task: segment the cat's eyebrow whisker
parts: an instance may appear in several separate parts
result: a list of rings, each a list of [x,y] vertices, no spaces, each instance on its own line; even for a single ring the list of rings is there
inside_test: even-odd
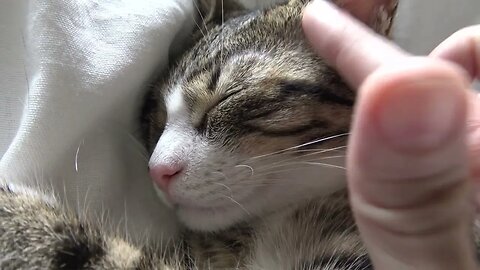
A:
[[[193,1],[194,5],[197,10],[202,21],[203,25],[205,29],[206,30],[207,30],[206,23],[202,13],[200,9],[197,4],[197,1]],[[194,21],[195,23],[199,29],[203,37],[205,37],[205,33],[203,31],[201,26],[199,25],[198,24],[195,18],[194,17]]]
[[[266,154],[255,156],[248,159],[249,160],[251,160],[266,157],[293,150],[311,145],[319,143],[349,135],[351,133],[341,133],[343,134],[339,134],[314,140],[309,142],[305,143],[295,146],[280,150]]]
[[[221,30],[220,28],[221,34],[221,55],[220,62],[222,66],[223,64],[223,59],[224,41],[224,0],[222,0],[221,3],[221,7],[222,11],[221,16]]]
[[[195,20],[193,20],[195,24],[199,30],[203,37],[205,37],[205,33],[203,32],[201,27],[197,22],[195,18],[193,19]]]

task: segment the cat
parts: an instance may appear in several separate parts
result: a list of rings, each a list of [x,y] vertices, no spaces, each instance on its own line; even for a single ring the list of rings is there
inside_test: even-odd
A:
[[[367,253],[361,242],[350,211],[344,178],[343,160],[355,96],[355,92],[346,85],[336,72],[314,53],[303,35],[301,24],[302,12],[308,0],[293,0],[261,11],[248,11],[233,1],[199,0],[197,4],[203,18],[198,32],[192,36],[193,43],[179,59],[169,75],[147,94],[141,121],[144,127],[146,147],[152,152],[149,165],[155,188],[166,203],[172,206],[185,227],[180,238],[168,248],[160,249],[153,246],[137,246],[118,236],[102,233],[101,229],[58,206],[51,198],[36,191],[5,184],[0,189],[0,269],[276,269],[316,269],[323,270],[372,269]],[[385,7],[368,23],[377,32],[388,36],[397,1],[391,1],[391,6]]]

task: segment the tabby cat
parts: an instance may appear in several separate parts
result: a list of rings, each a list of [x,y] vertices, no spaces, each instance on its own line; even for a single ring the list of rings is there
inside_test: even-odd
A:
[[[109,235],[58,206],[51,198],[27,189],[4,184],[0,189],[0,269],[303,269],[341,270],[354,269],[372,269],[353,222],[344,185],[343,158],[355,95],[334,71],[313,53],[303,34],[301,24],[302,11],[308,0],[294,0],[265,10],[248,12],[234,2],[201,0],[196,3],[202,12],[200,30],[192,36],[196,42],[180,58],[168,77],[149,92],[142,115],[146,143],[152,154],[149,164],[154,185],[165,202],[174,207],[179,218],[185,226],[182,236],[168,248],[160,250],[151,246],[137,246],[116,235]],[[397,1],[391,1],[391,5],[377,9],[378,15],[369,23],[376,32],[388,34]]]

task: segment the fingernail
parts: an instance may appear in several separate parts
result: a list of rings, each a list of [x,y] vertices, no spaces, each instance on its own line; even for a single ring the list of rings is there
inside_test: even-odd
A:
[[[436,148],[442,144],[462,126],[459,122],[461,119],[462,110],[465,105],[462,101],[462,96],[459,92],[459,85],[446,80],[444,81],[416,82],[409,85],[405,85],[396,89],[391,89],[386,93],[380,104],[380,109],[378,113],[379,121],[378,121],[381,131],[386,138],[394,147],[398,147],[404,150],[431,150]]]

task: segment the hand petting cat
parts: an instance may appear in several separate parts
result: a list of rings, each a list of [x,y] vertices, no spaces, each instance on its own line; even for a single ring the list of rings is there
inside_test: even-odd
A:
[[[350,85],[359,91],[349,145],[348,162],[348,178],[350,198],[357,224],[376,269],[478,269],[471,236],[471,226],[474,214],[473,193],[480,180],[480,101],[470,89],[472,80],[480,77],[480,26],[473,26],[460,31],[445,41],[427,57],[409,55],[387,40],[377,35],[346,13],[326,2],[318,0],[308,6],[303,17],[304,30],[315,50],[340,72]],[[361,19],[378,0],[362,1],[344,1],[357,5],[352,12]]]

